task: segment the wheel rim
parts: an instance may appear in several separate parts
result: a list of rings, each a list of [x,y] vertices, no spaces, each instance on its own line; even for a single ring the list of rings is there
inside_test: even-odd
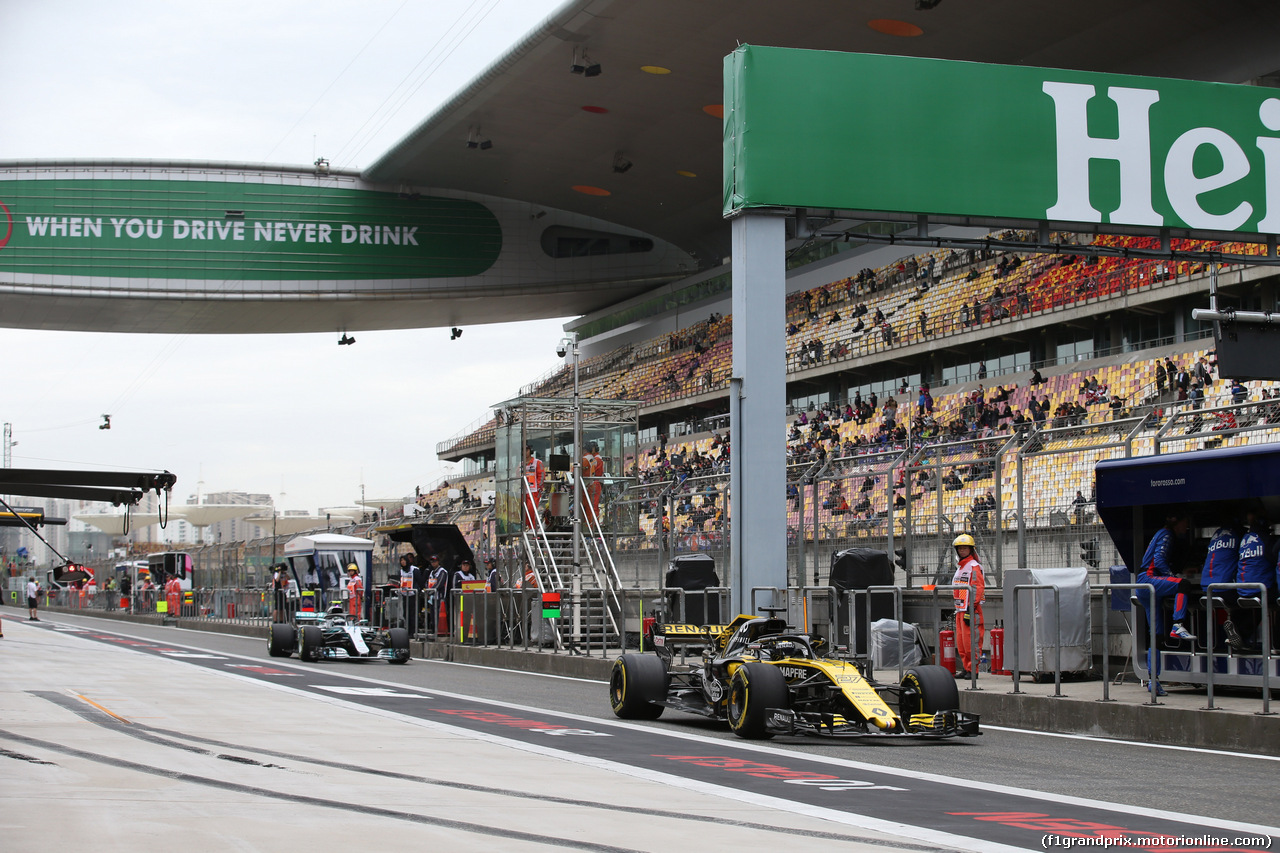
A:
[[[730,723],[735,729],[739,727],[744,719],[747,703],[747,686],[745,677],[740,676],[735,678],[731,684],[728,701],[727,714]]]
[[[618,708],[623,704],[625,696],[625,670],[620,666],[616,666],[611,674],[610,685],[611,698],[613,707]]]

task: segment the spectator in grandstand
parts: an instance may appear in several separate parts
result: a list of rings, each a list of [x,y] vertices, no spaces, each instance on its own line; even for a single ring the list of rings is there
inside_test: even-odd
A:
[[[1040,373],[1037,367],[1033,372],[1032,376],[1029,382],[1029,387],[1033,388],[1038,385],[1047,383],[1047,381]]]
[[[977,378],[980,380],[984,380],[987,376],[987,368],[984,361],[980,361],[977,374]]]
[[[970,310],[968,304],[963,304],[959,312],[959,316],[960,324],[964,327],[968,327],[970,324]]]
[[[1212,371],[1206,358],[1202,355],[1196,363],[1193,369],[1194,379],[1204,386],[1211,386],[1214,382]]]
[[[1215,422],[1210,431],[1219,431],[1236,429],[1238,425],[1234,413],[1228,410],[1221,410],[1214,413],[1215,418]]]
[[[985,580],[982,568],[976,556],[976,542],[971,535],[963,533],[952,542],[957,560],[957,568],[952,579],[952,586],[965,588],[954,590],[956,654],[958,679],[970,678],[976,672],[982,646],[984,629],[982,604],[985,596]],[[973,638],[972,620],[976,617],[977,623],[976,638]],[[971,642],[976,639],[976,646]]]
[[[923,309],[919,313],[918,318],[919,336],[922,338],[928,335],[928,319],[927,314]]]
[[[990,509],[994,508],[994,500],[988,505],[987,501],[990,496],[990,491],[988,490],[987,494],[975,497],[971,507],[971,513],[973,521],[973,528],[980,532],[987,532],[990,528],[989,522],[990,514]]]
[[[1248,397],[1248,390],[1239,379],[1233,379],[1230,387],[1230,391],[1233,404],[1241,404],[1247,401]]]
[[[1084,525],[1085,508],[1089,502],[1083,495],[1081,491],[1077,489],[1072,504],[1074,511],[1075,525]]]
[[[1178,541],[1185,537],[1190,519],[1184,514],[1174,514],[1166,517],[1166,523],[1152,538],[1142,558],[1136,582],[1153,584],[1155,591],[1155,600],[1153,608],[1145,590],[1139,590],[1139,597],[1147,611],[1147,618],[1156,620],[1157,630],[1163,630],[1163,614],[1160,605],[1164,598],[1174,597],[1173,624],[1168,634],[1171,638],[1190,641],[1196,638],[1184,625],[1188,610],[1187,594],[1192,590],[1188,580],[1179,576],[1179,571],[1173,562]]]
[[[834,325],[841,322],[841,317],[838,312],[833,310],[827,321],[828,326]]]
[[[1174,376],[1173,383],[1177,393],[1176,399],[1180,401],[1187,399],[1189,390],[1191,385],[1191,377],[1189,373],[1178,366],[1174,366],[1173,375]]]
[[[1163,362],[1157,358],[1155,374],[1157,389],[1157,394],[1164,394],[1167,375]]]

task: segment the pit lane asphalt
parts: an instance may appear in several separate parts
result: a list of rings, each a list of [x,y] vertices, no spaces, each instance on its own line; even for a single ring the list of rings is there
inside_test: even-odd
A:
[[[941,742],[891,742],[870,740],[834,743],[777,738],[768,746],[795,754],[841,759],[890,768],[964,778],[977,783],[1012,787],[1253,824],[1273,825],[1276,760],[1225,753],[1174,749],[990,729],[982,738]],[[305,665],[316,670],[548,709],[612,722],[603,683],[416,660],[403,668],[377,663],[331,662]],[[231,635],[209,634],[134,624],[124,625],[88,618],[51,613],[49,620],[125,634],[269,661],[263,641]],[[640,725],[659,731],[693,734],[737,746],[742,743],[721,724],[669,711],[662,720]],[[1120,812],[1111,823],[1126,824]]]

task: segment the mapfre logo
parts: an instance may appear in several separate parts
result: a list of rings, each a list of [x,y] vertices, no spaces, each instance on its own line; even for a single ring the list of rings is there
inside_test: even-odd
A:
[[[3,211],[4,217],[4,221],[3,236],[0,236],[0,249],[3,249],[9,241],[13,232],[13,218],[11,213],[7,206],[0,200],[0,211]]]

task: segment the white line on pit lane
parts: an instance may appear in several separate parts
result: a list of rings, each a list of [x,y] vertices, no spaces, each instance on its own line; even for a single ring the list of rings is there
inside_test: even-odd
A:
[[[1129,741],[1119,739],[1067,733],[1048,732],[984,724],[982,724],[983,731],[998,731],[1028,735],[1087,741],[1125,746],[1180,751],[1237,758],[1255,759],[1269,761],[1280,761],[1280,756],[1265,755],[1180,745]]]
[[[954,786],[964,786],[1054,803],[1077,805],[1115,813],[1130,814],[1255,834],[1280,835],[1280,828],[1126,804],[1110,802],[972,780],[809,753],[798,754],[793,751],[748,742],[732,743],[735,749],[794,759],[801,756],[804,760],[915,780],[928,781]],[[635,723],[608,720],[461,694],[401,684],[343,672],[341,677],[386,687],[516,710],[526,714],[534,713],[583,722],[592,726],[621,728],[710,745],[725,746],[725,741],[692,733],[653,728]],[[347,702],[337,697],[323,696],[278,683],[255,679],[227,669],[208,667],[207,672],[313,697],[322,701]],[[283,662],[273,662],[273,666],[283,666],[305,672],[317,672],[314,668]],[[117,649],[146,655],[145,649],[114,645]],[[236,657],[261,663],[261,659],[228,653],[228,657]],[[110,631],[116,635],[156,642],[147,638]],[[93,642],[90,638],[68,635],[73,638]],[[354,708],[368,708],[356,702]],[[182,646],[168,642],[167,646]]]

